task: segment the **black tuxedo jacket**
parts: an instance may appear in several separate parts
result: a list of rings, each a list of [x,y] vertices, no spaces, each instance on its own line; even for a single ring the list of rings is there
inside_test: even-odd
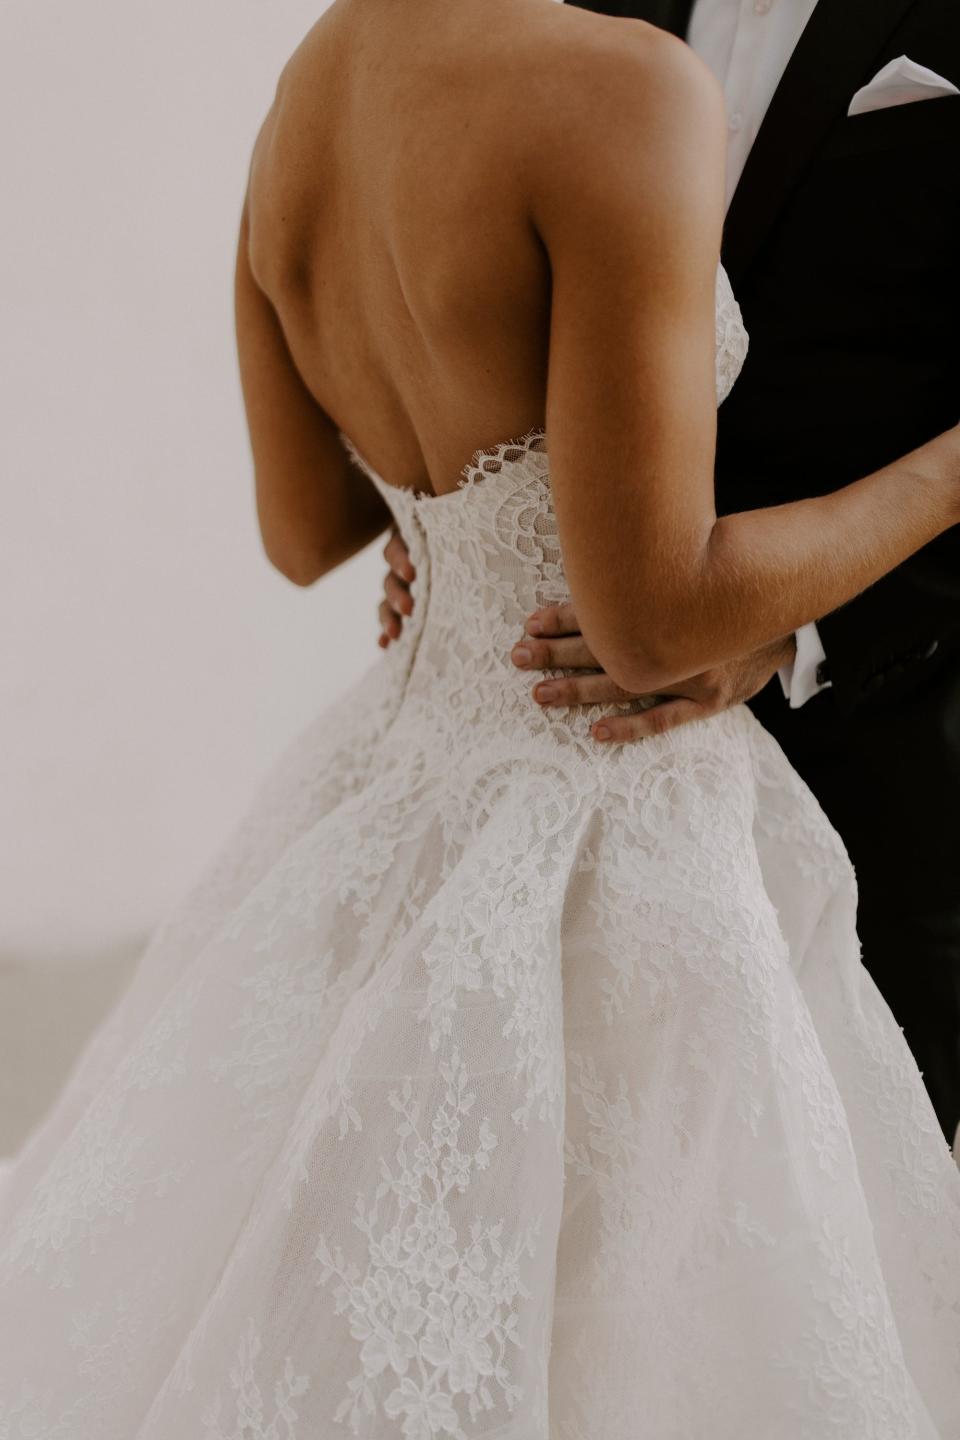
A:
[[[848,101],[887,62],[903,53],[960,86],[960,0],[819,0],[767,112],[730,207],[724,231],[723,254],[751,338],[743,374],[718,415],[717,497],[721,512],[777,504],[833,490],[891,461],[960,420],[960,95],[933,99],[847,118]],[[960,668],[960,527],[928,546],[877,585],[820,622],[835,706],[846,716],[905,697],[945,664]],[[575,0],[582,8],[648,20],[684,35],[692,0]]]

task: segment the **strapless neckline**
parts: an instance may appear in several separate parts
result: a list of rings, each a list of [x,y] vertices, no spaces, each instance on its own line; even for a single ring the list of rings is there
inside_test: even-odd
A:
[[[487,475],[498,473],[504,464],[522,460],[531,453],[547,454],[546,433],[544,427],[534,427],[520,435],[496,442],[490,446],[476,448],[459,471],[455,487],[445,492],[434,492],[399,486],[388,481],[372,466],[346,432],[338,430],[340,441],[351,458],[375,483],[390,495],[399,495],[409,504],[417,506],[460,499],[464,492],[471,489]]]
[[[418,511],[425,507],[458,501],[483,478],[502,470],[505,463],[523,462],[532,453],[547,455],[547,440],[545,427],[535,426],[524,433],[474,450],[461,469],[453,488],[440,493],[399,486],[387,481],[366,459],[350,436],[338,427],[338,435],[345,449],[361,471],[374,481],[386,498],[400,497],[395,503],[409,506]],[[749,343],[739,306],[722,263],[718,263],[715,313],[717,400],[720,405],[729,393],[743,365]]]

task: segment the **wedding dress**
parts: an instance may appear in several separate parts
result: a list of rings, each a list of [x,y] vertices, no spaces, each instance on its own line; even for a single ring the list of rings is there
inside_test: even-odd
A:
[[[568,595],[551,503],[546,438],[539,430],[474,455],[457,490],[437,498],[391,488],[344,442],[392,507],[417,568],[414,616],[362,680],[311,724],[266,777],[238,831],[152,937],[127,991],[94,1034],[59,1099],[15,1163],[0,1198],[0,1438],[10,1440],[738,1440],[952,1440],[960,1435],[960,1179],[904,1037],[859,959],[852,866],[816,801],[745,706],[636,745],[598,747],[588,729],[603,708],[540,710],[508,655],[530,610]],[[716,315],[719,399],[736,379],[747,345],[738,309],[721,271]]]

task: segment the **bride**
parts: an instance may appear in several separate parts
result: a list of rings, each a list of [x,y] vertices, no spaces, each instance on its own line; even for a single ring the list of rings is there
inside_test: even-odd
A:
[[[707,1440],[946,1440],[960,1434],[960,1180],[909,1049],[858,956],[854,873],[817,803],[745,706],[630,747],[597,741],[599,708],[543,710],[509,656],[532,609],[572,597],[590,649],[625,688],[649,692],[771,641],[840,605],[960,518],[960,431],[937,438],[888,468],[824,498],[717,519],[712,496],[715,407],[734,383],[748,343],[718,258],[723,197],[721,104],[715,84],[685,46],[643,24],[531,0],[335,0],[286,65],[252,157],[235,272],[239,355],[266,553],[296,584],[310,584],[397,521],[416,568],[414,619],[355,687],[311,724],[265,779],[243,823],[151,938],[130,987],[90,1041],[58,1102],[16,1160],[0,1202],[0,1434],[10,1440]]]

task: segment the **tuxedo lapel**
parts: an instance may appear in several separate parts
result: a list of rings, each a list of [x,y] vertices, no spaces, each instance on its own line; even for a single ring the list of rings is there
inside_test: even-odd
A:
[[[652,22],[682,38],[686,37],[693,6],[693,0],[660,0],[656,16],[652,18]]]
[[[820,0],[797,45],[765,117],[728,210],[724,232],[723,259],[735,288],[754,260],[772,226],[831,128],[844,116],[852,94],[875,73],[871,67],[881,57],[885,43],[916,0]]]

